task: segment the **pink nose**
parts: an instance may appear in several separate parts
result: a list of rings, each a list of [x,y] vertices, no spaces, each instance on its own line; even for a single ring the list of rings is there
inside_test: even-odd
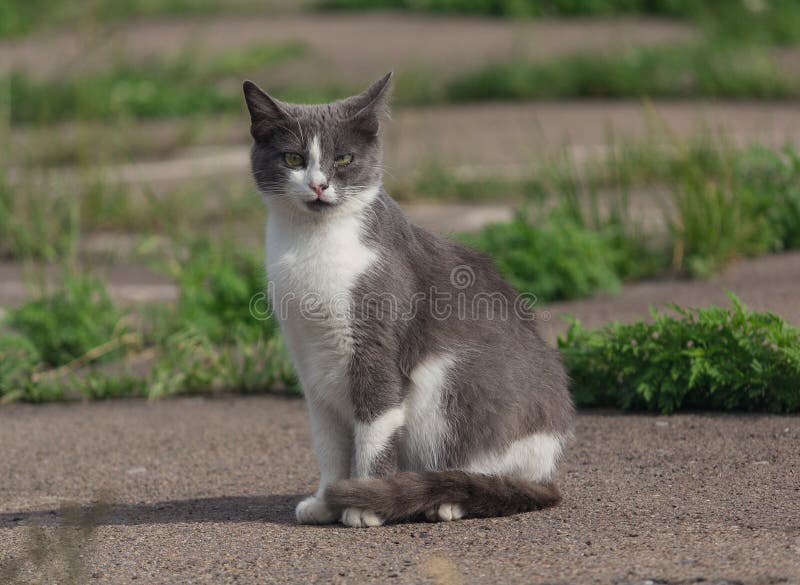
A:
[[[319,184],[312,182],[307,185],[314,191],[318,198],[322,198],[322,192],[328,188],[328,184]]]

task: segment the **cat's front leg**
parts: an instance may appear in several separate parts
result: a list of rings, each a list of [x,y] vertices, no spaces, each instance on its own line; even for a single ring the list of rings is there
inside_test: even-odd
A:
[[[368,421],[356,422],[355,431],[354,451],[355,455],[354,478],[382,477],[397,472],[398,444],[404,421],[403,407],[399,406],[388,410],[376,418]],[[379,515],[370,510],[359,508],[346,508],[342,513],[341,522],[347,526],[356,527],[371,527],[383,525],[384,520]]]
[[[350,474],[353,445],[352,432],[337,413],[324,404],[309,402],[309,408],[313,443],[320,470],[320,480],[318,489],[315,494],[304,499],[296,507],[296,517],[300,524],[325,524],[334,523],[339,517],[341,510],[329,507],[324,499],[324,492],[328,485],[342,479],[348,478]]]
[[[358,382],[353,384],[352,393],[355,405],[353,478],[382,477],[395,473],[398,466],[398,449],[405,422],[405,411],[400,399],[401,382],[399,376],[392,376],[385,371],[375,372],[371,367],[362,369],[354,379]],[[354,527],[377,526],[383,524],[383,519],[372,511],[356,508],[348,508],[343,511],[341,520],[343,524]]]

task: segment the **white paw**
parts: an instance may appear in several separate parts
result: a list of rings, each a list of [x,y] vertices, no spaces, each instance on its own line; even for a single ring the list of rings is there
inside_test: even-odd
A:
[[[341,519],[342,524],[351,527],[375,527],[383,525],[383,520],[378,515],[371,511],[355,508],[348,508],[343,511]]]
[[[329,508],[323,498],[315,496],[310,496],[300,502],[296,508],[296,517],[298,522],[302,524],[327,524],[335,522],[336,516],[334,512]]]
[[[436,508],[427,510],[425,513],[427,520],[432,521],[449,521],[458,520],[464,517],[465,513],[463,507],[459,504],[453,504],[445,503]]]

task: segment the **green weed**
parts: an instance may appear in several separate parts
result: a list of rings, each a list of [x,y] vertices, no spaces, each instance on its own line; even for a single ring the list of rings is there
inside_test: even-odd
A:
[[[24,394],[41,363],[41,357],[35,345],[26,337],[18,333],[0,331],[0,398],[11,396],[12,398]]]
[[[615,268],[615,264],[619,251],[612,248],[610,238],[604,233],[585,229],[560,209],[548,214],[542,221],[533,223],[525,212],[519,212],[511,222],[488,226],[478,234],[461,236],[464,242],[471,246],[489,253],[493,258],[498,269],[517,290],[535,294],[541,302],[586,296],[598,291],[616,291],[620,285],[620,279]]]
[[[687,172],[673,191],[675,214],[670,222],[676,266],[686,268],[692,274],[704,276],[717,271],[733,258],[758,255],[765,252],[796,248],[800,241],[800,155],[793,147],[787,146],[780,152],[758,146],[729,154],[716,175],[697,169]]]
[[[422,169],[414,180],[412,185],[396,185],[392,193],[399,192],[401,199],[417,197],[441,200],[468,201],[509,201],[534,198],[542,194],[542,185],[537,181],[526,177],[518,178],[507,178],[492,176],[463,178],[458,176],[439,165],[429,164]]]
[[[276,336],[270,338],[262,337],[254,341],[237,340],[233,345],[219,345],[212,342],[209,337],[188,325],[188,327],[168,337],[165,342],[159,360],[154,368],[148,390],[148,397],[156,398],[183,393],[204,393],[226,391],[235,391],[245,393],[272,391],[279,389],[296,392],[297,382],[291,362],[280,338]]]
[[[122,320],[124,313],[111,300],[103,284],[87,274],[68,274],[64,276],[62,285],[38,298],[10,310],[7,317],[8,325],[28,339],[40,356],[43,363],[52,367],[62,366],[85,355],[92,350],[130,331]]]
[[[512,193],[521,194],[536,206],[561,208],[553,217],[520,217],[506,224],[497,224],[466,240],[496,257],[506,276],[525,290],[535,290],[530,274],[541,269],[542,258],[552,258],[554,265],[569,267],[579,256],[560,245],[545,245],[543,239],[556,229],[571,235],[578,232],[603,241],[605,264],[616,276],[617,281],[647,277],[669,269],[704,278],[722,269],[733,259],[797,248],[800,243],[800,154],[790,145],[778,151],[757,145],[739,151],[724,144],[700,141],[663,148],[626,146],[582,167],[567,158],[540,169],[534,177],[510,180],[488,178],[463,182],[442,170],[426,179],[426,185],[447,196],[497,198]],[[660,217],[665,233],[642,228],[643,219],[631,214],[631,186],[649,185],[653,190],[652,215]],[[566,298],[564,290],[538,284],[546,299]],[[580,286],[573,295],[591,294],[593,287]],[[555,268],[541,273],[557,274]]]
[[[171,59],[162,59],[139,63],[118,60],[107,71],[68,78],[59,81],[37,80],[20,71],[11,72],[9,79],[11,123],[16,124],[30,123],[43,124],[66,120],[100,120],[200,115],[228,111],[241,111],[242,103],[238,82],[234,88],[225,86],[222,82],[233,77],[238,81],[243,76],[300,55],[305,51],[297,42],[259,46],[200,59],[188,52]]]
[[[86,274],[66,274],[60,285],[41,297],[9,311],[5,323],[11,330],[0,332],[0,397],[4,401],[22,400],[36,402],[82,397],[95,399],[128,396],[147,396],[154,398],[180,393],[229,391],[260,392],[271,390],[295,391],[298,382],[266,300],[263,264],[257,256],[238,251],[232,244],[213,245],[207,240],[192,240],[167,260],[165,268],[175,277],[181,290],[177,306],[144,306],[126,313],[112,302],[101,282]],[[126,356],[149,355],[144,369],[135,375],[128,370]]]
[[[48,26],[90,23],[117,22],[144,17],[203,15],[237,12],[256,12],[265,10],[262,3],[246,0],[134,0],[120,2],[113,0],[5,0],[0,6],[0,37],[20,36]]]
[[[570,55],[543,62],[514,61],[490,64],[457,77],[447,83],[446,96],[449,101],[457,102],[491,100],[521,100],[578,97],[603,98],[634,97],[702,97],[782,99],[800,96],[800,81],[785,76],[767,52],[751,47],[744,48],[708,44],[704,45],[632,48],[622,52],[603,55],[592,53]]]
[[[611,406],[626,409],[643,409],[669,413],[679,409],[746,410],[777,412],[794,412],[800,409],[800,332],[773,313],[749,311],[735,296],[729,294],[733,308],[682,309],[673,305],[676,317],[653,311],[651,323],[641,321],[628,325],[615,322],[597,330],[587,330],[574,320],[564,338],[559,338],[559,345],[572,381],[573,394],[578,406]]]
[[[37,179],[31,179],[13,186],[0,168],[0,257],[26,258],[50,260],[74,254],[80,233],[79,202],[73,198],[45,193]]]
[[[263,337],[271,338],[277,327],[271,319],[258,320],[253,314],[254,299],[259,299],[266,287],[266,275],[263,262],[259,256],[238,250],[232,242],[215,243],[203,237],[188,242],[185,249],[177,253],[164,268],[176,279],[180,288],[180,295],[176,313],[177,323],[189,324],[193,330],[200,332],[213,343],[232,343],[236,340],[254,341]]]

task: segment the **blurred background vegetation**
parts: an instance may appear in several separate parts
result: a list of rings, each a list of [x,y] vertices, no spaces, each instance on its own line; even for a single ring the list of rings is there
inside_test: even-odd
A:
[[[296,381],[275,324],[257,298],[264,285],[262,235],[266,211],[247,173],[248,123],[241,97],[241,80],[251,78],[281,99],[309,103],[342,98],[392,68],[396,73],[394,120],[387,128],[387,187],[417,222],[489,252],[512,283],[544,304],[618,292],[634,280],[663,279],[667,288],[676,279],[713,277],[735,261],[800,248],[800,114],[793,105],[800,95],[800,3],[790,0],[307,0],[130,0],[5,0],[0,6],[0,348],[0,399],[11,401],[223,391],[296,391]],[[577,324],[554,328],[575,378],[581,381],[579,403],[671,410],[685,406],[797,410],[800,367],[794,312],[786,319],[749,312],[734,301],[733,308],[698,315],[727,331],[734,322],[754,333],[745,339],[732,330],[721,354],[707,328],[690,335],[689,316],[644,320],[634,332],[612,327],[591,332]],[[635,335],[651,336],[649,349],[666,357],[644,367],[641,353],[616,350]],[[707,355],[722,356],[741,367],[717,370]],[[676,390],[676,371],[694,372],[682,392]],[[766,307],[784,313],[793,308],[766,300]]]

